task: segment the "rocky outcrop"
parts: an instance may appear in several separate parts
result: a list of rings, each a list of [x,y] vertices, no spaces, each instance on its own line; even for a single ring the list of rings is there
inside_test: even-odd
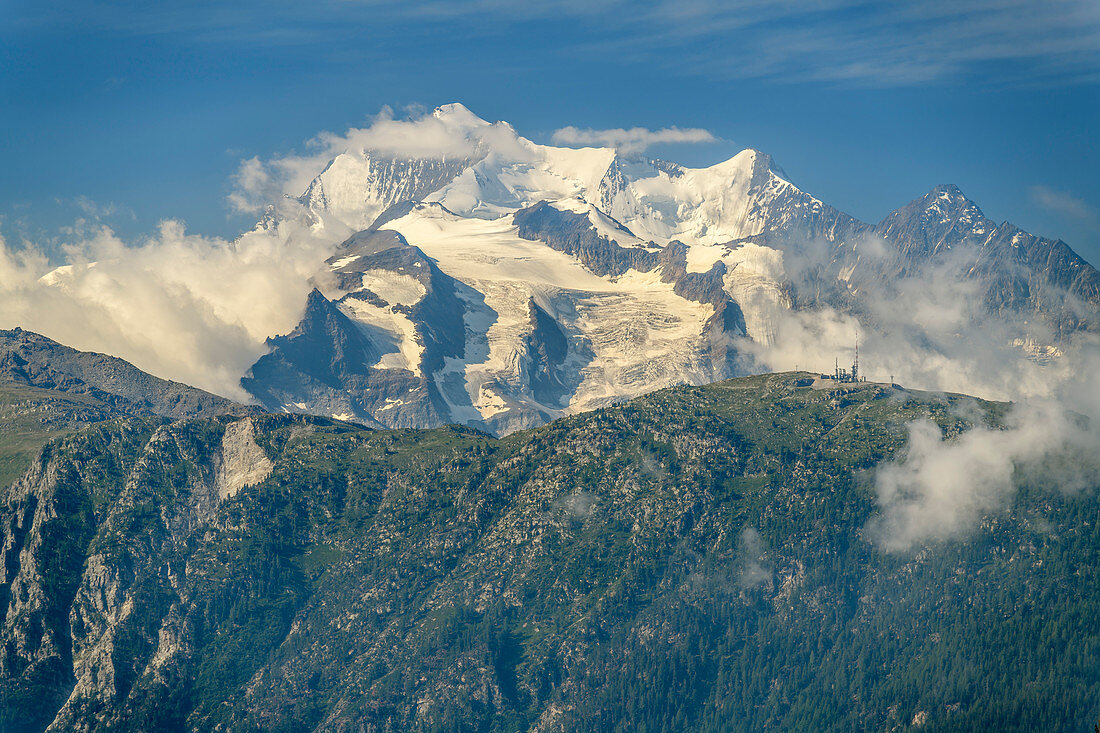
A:
[[[330,301],[315,289],[309,294],[302,320],[291,334],[268,339],[270,352],[255,363],[241,385],[267,408],[276,411],[289,409],[296,403],[310,402],[314,410],[326,409],[333,414],[346,414],[364,417],[354,403],[354,391],[371,389],[372,378],[370,367],[381,355],[380,350]]]
[[[530,331],[526,338],[527,370],[525,377],[535,399],[540,403],[559,409],[567,406],[576,386],[579,370],[569,370],[565,368],[571,351],[569,339],[562,327],[553,317],[531,300],[529,304],[530,316]]]
[[[658,266],[660,259],[658,253],[641,247],[623,247],[596,231],[586,215],[556,208],[545,200],[518,211],[512,216],[520,237],[544,242],[553,249],[574,257],[595,274],[604,277],[617,277],[632,269],[645,273]]]
[[[255,441],[254,429],[252,420],[247,419],[227,424],[225,430],[219,451],[214,455],[214,484],[219,500],[233,497],[243,488],[259,483],[268,477],[273,469],[273,465],[266,453]]]
[[[2,509],[0,581],[0,725],[0,729],[15,731],[41,731],[51,722],[68,697],[76,681],[70,612],[89,572],[85,565],[108,508],[117,497],[119,488],[111,479],[129,472],[137,463],[137,452],[149,436],[149,425],[139,422],[124,422],[90,429],[44,450],[24,475],[7,490]]]
[[[337,298],[331,301],[315,288],[308,297],[303,319],[291,334],[268,339],[269,353],[259,359],[242,381],[242,386],[270,411],[309,411],[373,426],[400,427],[435,427],[449,422],[447,408],[431,375],[440,370],[448,357],[460,357],[465,351],[465,326],[463,317],[468,304],[458,295],[463,286],[441,272],[435,264],[395,232],[369,229],[350,237],[330,259],[332,283]],[[388,353],[403,357],[400,347],[382,330],[351,320],[346,313],[368,308],[402,318],[415,333],[412,339],[418,352],[414,364],[407,359],[396,368],[381,368],[380,363]],[[364,283],[365,273],[388,272],[419,289],[411,298],[391,302]]]
[[[0,728],[8,730],[88,731],[106,729],[159,729],[181,725],[176,697],[181,682],[192,673],[192,654],[202,638],[201,616],[195,617],[193,589],[188,582],[189,556],[224,516],[218,506],[269,477],[274,465],[256,441],[253,419],[160,425],[132,420],[90,429],[48,447],[23,477],[10,488],[2,513],[2,574],[0,578],[0,639],[6,652],[0,659]]]

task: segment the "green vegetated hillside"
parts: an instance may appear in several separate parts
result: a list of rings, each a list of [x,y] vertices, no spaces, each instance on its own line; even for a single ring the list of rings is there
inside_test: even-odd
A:
[[[12,383],[0,383],[0,485],[5,486],[9,484],[28,468],[38,450],[51,439],[68,433],[83,426],[126,414],[115,407],[93,395],[75,394]]]
[[[999,730],[1089,731],[1100,706],[1100,537],[1094,492],[1070,498],[1041,486],[1023,487],[1010,510],[986,519],[967,540],[887,555],[868,540],[862,528],[875,511],[872,468],[904,446],[907,421],[928,416],[953,436],[977,418],[997,425],[1005,406],[868,384],[844,392],[812,389],[806,374],[778,374],[672,389],[497,440],[462,428],[378,431],[302,416],[223,417],[172,422],[132,417],[110,419],[51,442],[6,493],[2,508],[0,730],[69,730],[460,731]]]

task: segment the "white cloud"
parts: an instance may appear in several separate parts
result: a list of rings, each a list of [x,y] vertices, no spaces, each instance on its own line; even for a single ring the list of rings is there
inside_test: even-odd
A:
[[[230,206],[234,211],[245,213],[258,213],[270,202],[277,199],[281,192],[275,190],[271,172],[256,156],[242,161],[233,177],[233,189],[227,198]]]
[[[908,388],[969,394],[989,399],[1017,401],[1001,430],[979,424],[955,439],[945,439],[936,425],[924,419],[909,425],[910,442],[905,454],[880,466],[876,474],[877,515],[867,526],[867,537],[887,551],[903,551],[932,542],[962,538],[974,531],[983,517],[1005,511],[1023,480],[1053,490],[1071,491],[1100,486],[1100,338],[1085,333],[1059,343],[1062,354],[1048,363],[1034,358],[1033,345],[1054,344],[1054,335],[1034,318],[988,311],[979,283],[962,275],[975,253],[957,249],[952,258],[888,284],[859,283],[862,308],[858,317],[827,307],[790,311],[781,301],[765,313],[771,327],[764,342],[742,341],[736,345],[751,361],[747,368],[754,371],[808,370],[830,372],[836,356],[844,367],[851,363],[853,345],[859,340],[861,368],[871,382],[892,379]],[[784,270],[797,278],[828,262],[831,250],[827,243],[808,242],[784,252]],[[861,255],[877,259],[885,249],[870,239],[858,243]]]
[[[624,152],[638,152],[658,144],[694,144],[716,142],[717,138],[706,129],[672,127],[655,130],[640,127],[605,129],[578,128],[573,126],[568,126],[553,132],[553,141],[557,144],[612,147]]]
[[[759,532],[752,526],[744,528],[738,537],[738,553],[741,567],[738,579],[743,589],[750,589],[766,584],[772,580],[773,574],[766,557],[768,548]]]
[[[158,376],[185,382],[226,396],[244,399],[238,379],[265,350],[265,338],[291,330],[300,318],[311,278],[333,245],[294,221],[282,222],[277,229],[247,233],[234,242],[188,234],[179,222],[165,221],[154,236],[137,243],[125,243],[106,227],[93,228],[64,247],[71,264],[52,273],[46,257],[33,248],[11,249],[0,239],[0,328],[19,326],[45,335],[73,348],[105,352],[119,356]]]
[[[413,18],[455,25],[463,21],[484,33],[486,27],[510,29],[535,17],[577,18],[579,30],[562,51],[606,58],[610,53],[637,63],[657,63],[708,78],[765,78],[796,82],[816,80],[848,85],[907,86],[961,79],[979,79],[991,84],[1017,84],[1031,80],[1047,83],[1088,83],[1100,69],[1100,8],[1093,0],[961,0],[949,4],[938,0],[915,0],[906,3],[857,0],[805,0],[779,3],[766,0],[611,0],[594,4],[564,0],[533,5],[499,0],[475,0],[464,3],[431,1],[357,0],[347,4],[371,7],[373,12],[399,20]]]
[[[655,2],[644,37],[630,36],[623,45],[647,42],[653,51],[679,49],[676,65],[705,77],[771,78],[794,82],[813,80],[860,86],[906,86],[961,79],[980,79],[989,84],[1020,84],[1034,79],[1046,84],[1084,82],[1100,68],[1100,12],[1093,0],[1008,0],[1001,2],[970,0],[952,3],[926,0],[904,3],[828,0],[824,2],[760,3],[754,0],[726,3],[716,0],[687,2]]]
[[[86,215],[97,221],[110,218],[119,215],[124,215],[131,219],[135,219],[136,215],[132,210],[126,207],[122,207],[112,202],[104,204],[99,203],[86,196],[78,196],[74,202],[77,208]]]
[[[953,440],[946,440],[937,424],[925,419],[909,424],[909,442],[904,457],[880,466],[875,479],[879,512],[868,524],[869,536],[887,551],[904,551],[928,542],[961,538],[973,531],[984,516],[1007,510],[1021,481],[1030,478],[1041,488],[1072,493],[1100,485],[1100,436],[1095,429],[1096,412],[1087,417],[1093,422],[1082,421],[1082,415],[1057,399],[1024,402],[1012,409],[1005,429],[995,429],[979,424]]]
[[[991,314],[986,307],[978,281],[962,276],[975,254],[958,248],[951,257],[897,281],[858,283],[861,312],[856,316],[826,306],[795,310],[780,301],[768,314],[772,332],[761,342],[745,342],[738,347],[753,360],[748,369],[778,371],[800,369],[830,371],[837,356],[843,365],[851,362],[853,344],[860,343],[861,366],[870,380],[886,381],[892,375],[897,382],[919,389],[953,391],[999,400],[1049,396],[1054,388],[1050,372],[1058,367],[1045,367],[1028,357],[1027,344],[1051,344],[1055,336],[1037,319]],[[831,245],[823,242],[801,242],[783,252],[783,268],[794,281],[813,275],[831,257]],[[857,245],[863,261],[883,256],[887,245],[871,235]]]

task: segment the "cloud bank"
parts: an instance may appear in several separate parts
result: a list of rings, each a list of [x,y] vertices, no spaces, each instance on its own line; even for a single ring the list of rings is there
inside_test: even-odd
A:
[[[909,442],[903,454],[879,467],[875,474],[876,516],[867,526],[867,537],[886,551],[903,552],[933,542],[965,538],[987,516],[1008,510],[1022,482],[1068,492],[1100,487],[1100,337],[1086,332],[1060,342],[1042,320],[1025,314],[993,313],[987,308],[980,283],[965,276],[977,254],[962,247],[935,264],[885,284],[873,279],[855,284],[861,296],[859,309],[852,314],[823,304],[795,311],[787,294],[762,289],[739,294],[739,301],[766,315],[751,339],[735,344],[747,358],[746,371],[831,371],[835,357],[845,366],[852,362],[854,343],[859,342],[861,369],[870,381],[893,381],[908,388],[959,393],[1015,403],[1001,428],[991,428],[980,422],[958,438],[947,439],[933,422],[922,419],[907,426]],[[785,247],[779,262],[746,262],[770,278],[784,272],[796,282],[812,282],[829,263],[832,250],[828,242],[813,241]],[[885,261],[888,250],[882,241],[869,236],[856,244],[865,264]]]
[[[1044,490],[1071,493],[1100,486],[1100,338],[1085,332],[1061,343],[1056,357],[1036,345],[1054,343],[1054,337],[1030,318],[997,316],[985,310],[981,296],[959,277],[946,277],[941,267],[934,282],[922,277],[900,287],[897,301],[879,301],[874,311],[888,332],[882,336],[866,330],[870,354],[894,371],[922,384],[1014,402],[1002,426],[993,429],[978,422],[956,439],[946,439],[934,423],[922,420],[909,425],[909,445],[904,455],[878,468],[875,484],[879,513],[868,525],[868,536],[887,551],[904,551],[932,542],[965,538],[985,517],[1009,510],[1019,487],[1027,481]]]
[[[854,343],[859,342],[862,369],[871,381],[894,381],[916,389],[955,391],[996,401],[1049,396],[1071,368],[1067,359],[1048,361],[1043,346],[1057,342],[1054,332],[1038,318],[989,312],[979,281],[965,276],[978,254],[959,247],[936,263],[897,279],[870,279],[851,284],[859,293],[858,307],[850,313],[819,302],[810,306],[793,302],[787,294],[764,292],[741,297],[757,297],[755,307],[767,313],[765,327],[737,346],[748,358],[744,366],[747,371],[830,370],[836,357],[844,364],[852,362]],[[773,277],[786,277],[812,291],[817,277],[834,277],[827,273],[833,246],[825,241],[798,242],[786,245],[778,262],[765,269]],[[876,236],[868,235],[855,244],[864,265],[888,262],[889,246]]]
[[[1100,444],[1094,422],[1054,400],[1023,403],[1010,412],[1005,429],[991,429],[978,424],[954,440],[945,440],[942,431],[932,421],[920,421],[909,424],[909,445],[903,458],[880,466],[876,475],[876,489],[880,511],[868,525],[869,536],[886,551],[904,551],[932,541],[959,539],[974,530],[984,516],[1007,510],[1021,482],[1030,477],[1042,488],[1072,493],[1100,486]]]
[[[249,232],[234,242],[188,234],[181,223],[167,220],[147,241],[124,243],[106,226],[87,231],[64,247],[70,264],[54,271],[44,255],[32,247],[12,248],[0,239],[0,328],[24,327],[78,349],[104,352],[120,357],[153,374],[238,399],[246,399],[238,379],[265,350],[266,337],[290,331],[299,320],[311,279],[333,244],[301,224],[289,220],[272,229]]]

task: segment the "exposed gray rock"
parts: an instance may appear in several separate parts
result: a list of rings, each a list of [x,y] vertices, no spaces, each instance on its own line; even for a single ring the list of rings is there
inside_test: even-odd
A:
[[[419,416],[426,422],[439,424],[440,418],[436,414],[424,380],[406,370],[380,370],[371,368],[381,354],[380,349],[330,301],[314,289],[308,297],[305,316],[292,333],[267,340],[271,351],[255,363],[241,385],[268,409],[275,411],[301,411],[322,412],[374,426],[382,425],[372,417],[372,411],[384,406],[387,399],[421,403],[426,413]]]
[[[569,338],[562,327],[553,317],[531,300],[529,304],[531,330],[526,340],[526,349],[528,357],[526,380],[535,399],[540,403],[559,409],[566,407],[579,382],[581,373],[579,369],[565,369],[571,352]]]
[[[584,214],[559,210],[544,200],[518,211],[512,216],[520,237],[544,242],[553,249],[573,256],[595,274],[605,277],[617,277],[632,269],[647,273],[655,268],[660,261],[657,253],[640,247],[626,248],[598,233]]]
[[[309,294],[303,319],[291,334],[268,339],[270,352],[255,363],[241,385],[268,409],[279,411],[307,411],[351,420],[370,426],[401,427],[434,427],[450,422],[448,408],[434,379],[426,377],[440,371],[448,357],[460,357],[464,354],[466,337],[463,315],[476,293],[439,270],[435,263],[393,231],[370,229],[354,234],[339,247],[329,263],[347,262],[331,271],[337,289],[347,292],[336,302],[330,301],[316,289]],[[415,325],[422,348],[420,374],[407,369],[377,367],[382,356],[398,348],[365,325],[355,323],[342,312],[340,306],[356,299],[406,315]],[[424,289],[424,296],[414,304],[390,303],[363,285],[363,272],[383,270],[415,279]]]
[[[226,425],[220,448],[214,457],[214,482],[218,497],[222,499],[233,497],[243,488],[257,484],[269,476],[273,468],[273,464],[263,449],[256,443],[252,419],[243,419]]]

